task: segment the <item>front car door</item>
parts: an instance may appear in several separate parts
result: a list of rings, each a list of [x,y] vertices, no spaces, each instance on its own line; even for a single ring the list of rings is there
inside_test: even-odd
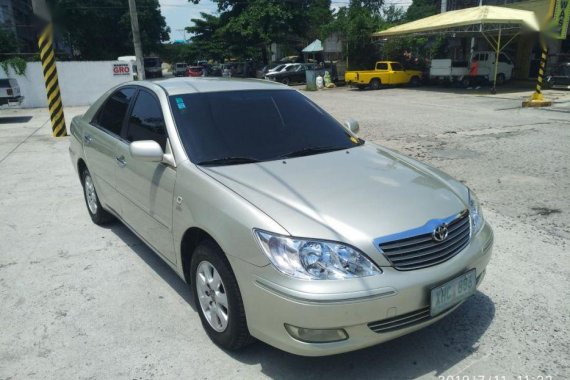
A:
[[[400,84],[407,83],[407,75],[405,71],[403,66],[399,63],[395,62],[390,63],[391,68],[390,83],[391,84]]]
[[[132,86],[115,91],[106,101],[95,115],[89,124],[85,124],[82,137],[87,166],[92,176],[97,193],[103,206],[120,215],[120,201],[116,191],[116,164],[115,157],[117,145],[120,140],[120,135],[130,103],[136,91]]]
[[[176,169],[166,163],[158,162],[147,162],[134,159],[129,152],[130,143],[143,140],[155,140],[165,152],[171,152],[164,119],[160,104],[155,95],[150,90],[142,89],[137,94],[123,131],[123,139],[117,145],[117,188],[120,195],[123,219],[129,225],[150,245],[163,256],[172,262],[176,262],[172,237],[172,226],[173,194],[176,177]]]

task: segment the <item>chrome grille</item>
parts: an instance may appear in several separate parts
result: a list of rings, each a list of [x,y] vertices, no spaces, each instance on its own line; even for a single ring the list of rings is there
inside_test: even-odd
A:
[[[425,233],[421,233],[417,235],[397,240],[387,241],[379,243],[379,247],[387,258],[397,270],[412,270],[432,266],[443,262],[453,257],[468,245],[470,238],[470,220],[468,210],[465,210],[453,218],[449,218],[443,222],[447,225],[448,233],[447,238],[441,242],[435,241],[432,236],[433,228],[429,228]],[[425,226],[431,226],[435,223],[430,223]]]
[[[392,318],[386,319],[380,321],[372,322],[368,323],[368,327],[373,331],[377,333],[383,333],[401,329],[417,324],[421,323],[430,319],[431,319],[430,312],[430,308],[429,306],[422,309],[409,313],[397,316]]]

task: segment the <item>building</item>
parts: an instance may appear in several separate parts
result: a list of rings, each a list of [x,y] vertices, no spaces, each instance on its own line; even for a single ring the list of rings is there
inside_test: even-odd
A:
[[[519,79],[525,79],[536,78],[542,51],[538,34],[517,37],[506,49],[505,51],[513,60],[515,64],[515,77]],[[483,5],[501,6],[532,11],[536,14],[538,20],[541,21],[547,19],[550,4],[550,0],[441,0],[441,12],[456,10]],[[570,61],[570,39],[549,41],[549,56],[548,61],[552,63]],[[455,41],[451,40],[450,45],[456,45],[457,54],[464,54],[465,46],[471,47],[475,50],[488,50],[487,44],[484,38],[475,38],[472,46],[466,41]]]
[[[0,28],[13,34],[16,38],[18,42],[18,49],[17,53],[27,53],[29,54],[37,52],[37,47],[35,29],[33,23],[34,17],[32,7],[31,0],[0,0]]]

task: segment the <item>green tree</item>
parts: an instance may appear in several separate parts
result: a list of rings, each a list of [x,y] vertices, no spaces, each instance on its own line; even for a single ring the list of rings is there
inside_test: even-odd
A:
[[[283,43],[300,49],[313,39],[319,37],[321,33],[320,26],[331,20],[330,0],[291,0],[287,1],[271,0],[217,0],[220,15],[215,19],[207,18],[202,14],[203,23],[193,19],[194,25],[187,29],[197,35],[192,38],[193,43],[204,51],[209,51],[212,56],[220,55],[220,51],[214,47],[221,47],[224,55],[239,58],[257,58],[267,61],[268,55],[268,48],[271,43]],[[211,36],[217,43],[206,43],[200,34],[204,27],[213,27],[217,31]],[[200,0],[188,0],[197,4]]]
[[[77,58],[92,60],[116,59],[119,55],[134,55],[133,48],[129,11],[127,2],[122,0],[100,0],[96,1],[88,0],[48,0],[52,10],[57,32],[61,34],[73,50]],[[170,30],[167,26],[164,18],[161,14],[158,0],[137,0],[137,7],[143,50],[146,55],[159,52],[161,48],[161,43],[168,40]]]

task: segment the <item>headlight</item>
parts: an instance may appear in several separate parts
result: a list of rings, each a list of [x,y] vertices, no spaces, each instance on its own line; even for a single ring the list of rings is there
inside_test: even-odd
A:
[[[482,212],[479,201],[472,191],[469,191],[469,209],[471,217],[472,229],[472,235],[474,235],[483,227],[484,223],[483,213]]]
[[[324,280],[329,279],[341,279],[370,276],[382,273],[364,254],[348,246],[334,242],[304,239],[272,234],[261,230],[254,230],[264,252],[279,271],[296,278]]]

